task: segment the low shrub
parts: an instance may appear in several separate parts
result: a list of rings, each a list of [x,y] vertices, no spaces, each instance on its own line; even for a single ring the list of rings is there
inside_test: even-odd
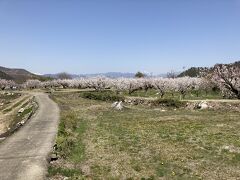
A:
[[[109,101],[124,101],[124,97],[120,95],[115,95],[113,92],[109,91],[104,91],[100,92],[85,92],[80,94],[80,97],[94,100]]]
[[[159,99],[161,98],[158,99],[153,101],[150,103],[154,106],[162,106],[171,107],[178,108],[182,107],[186,105],[186,102],[181,101],[173,99]]]

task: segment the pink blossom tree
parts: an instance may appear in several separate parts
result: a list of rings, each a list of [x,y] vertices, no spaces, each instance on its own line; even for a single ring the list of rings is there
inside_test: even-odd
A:
[[[192,86],[192,82],[190,77],[182,77],[180,78],[176,78],[175,80],[176,86],[176,90],[181,94],[180,99],[184,98],[182,99],[184,99],[188,91],[191,90]]]
[[[239,99],[240,99],[240,62],[235,62],[237,63],[230,64],[228,65],[218,64],[214,66],[213,75],[213,79],[218,85],[224,96],[231,97],[235,97]]]
[[[168,90],[168,79],[166,78],[156,78],[154,79],[153,79],[152,83],[154,88],[158,91],[161,98],[163,98],[163,97]]]
[[[41,87],[41,81],[37,80],[27,80],[23,85],[24,89],[25,88],[33,89]]]
[[[17,85],[16,84],[14,81],[10,80],[0,79],[0,89],[3,90],[7,89],[8,88],[12,88]]]
[[[110,87],[110,82],[108,78],[100,76],[96,77],[90,78],[89,77],[86,81],[88,87],[91,88],[95,89],[96,91],[100,91],[105,90],[105,89]]]

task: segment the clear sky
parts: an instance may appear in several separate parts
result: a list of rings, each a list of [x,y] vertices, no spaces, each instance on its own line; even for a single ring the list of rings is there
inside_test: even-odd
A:
[[[216,63],[227,63],[240,59],[240,0],[0,0],[0,66],[24,68],[36,73],[54,73],[64,71],[72,73],[90,73],[119,71],[124,72],[148,71],[156,74],[167,72],[172,69],[178,71],[183,67],[198,66],[210,66]]]

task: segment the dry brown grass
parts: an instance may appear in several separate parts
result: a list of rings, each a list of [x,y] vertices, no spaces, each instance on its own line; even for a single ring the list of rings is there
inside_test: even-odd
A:
[[[5,92],[7,93],[2,93],[0,96],[2,105],[0,109],[0,134],[4,133],[9,130],[9,129],[14,122],[14,121],[16,118],[18,110],[22,107],[21,106],[28,102],[32,97],[32,96],[26,94],[20,95],[19,93],[11,92]],[[12,95],[9,95],[10,94]]]

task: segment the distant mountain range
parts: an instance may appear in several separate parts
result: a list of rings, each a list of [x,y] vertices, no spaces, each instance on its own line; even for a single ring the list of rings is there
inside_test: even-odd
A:
[[[110,78],[122,78],[120,77],[127,78],[131,78],[135,77],[135,73],[131,73],[115,72],[108,72],[106,73],[101,73],[85,74],[78,74],[80,75],[74,74],[67,74],[73,78],[90,77],[102,76]],[[42,76],[54,78],[58,78],[58,74],[46,74]],[[154,77],[167,77],[167,73],[163,74],[154,75]],[[180,74],[178,71],[176,74]]]
[[[22,83],[29,79],[37,79],[42,81],[50,79],[58,78],[58,74],[52,74],[38,75],[30,72],[24,69],[12,68],[8,68],[0,66],[0,79],[12,80],[18,83]],[[113,72],[106,72],[108,73],[103,73],[85,74],[78,74],[80,75],[74,74],[69,74],[72,78],[89,77],[103,76],[111,78],[117,78],[122,77],[127,78],[131,78],[135,76],[135,73],[131,73]],[[161,74],[163,75],[157,75],[163,77],[167,75],[165,74]]]
[[[80,75],[74,74],[68,74],[73,78],[88,77],[104,76],[106,77],[113,78],[120,78],[118,77],[131,78],[135,76],[135,74],[134,73],[130,73],[114,72],[109,72],[105,73],[101,73],[87,74],[78,74]],[[57,78],[58,76],[58,74],[45,74],[44,76],[46,77]]]
[[[47,77],[46,79],[46,77],[34,74],[24,69],[9,68],[3,67],[0,66],[0,77],[1,79],[12,80],[18,83],[22,83],[29,79],[37,79],[42,81],[48,79]]]
[[[0,79],[12,80],[18,83],[22,83],[28,80],[29,79],[37,79],[41,81],[58,78],[59,73],[55,74],[50,74],[38,75],[30,72],[24,69],[15,68],[11,68],[1,67],[0,65]],[[122,77],[127,78],[133,78],[135,75],[135,73],[131,73],[115,72],[108,72],[106,73],[102,73],[84,74],[67,74],[70,75],[72,79],[73,78],[90,77],[103,76],[111,78],[118,78]],[[158,74],[160,75],[156,75],[156,77],[165,77],[168,75],[166,74]]]

